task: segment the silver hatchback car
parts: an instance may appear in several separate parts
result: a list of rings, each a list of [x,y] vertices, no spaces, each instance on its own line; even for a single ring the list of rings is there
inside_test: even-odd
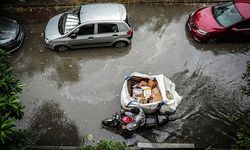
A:
[[[125,7],[121,4],[102,3],[98,4],[90,4],[82,5],[77,8],[67,12],[57,15],[50,19],[47,25],[45,30],[44,37],[45,42],[48,47],[57,51],[65,51],[70,49],[107,46],[124,47],[130,44],[133,35],[132,24]]]

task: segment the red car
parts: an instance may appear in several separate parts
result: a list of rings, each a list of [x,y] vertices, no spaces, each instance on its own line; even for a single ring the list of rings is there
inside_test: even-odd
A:
[[[202,8],[196,10],[190,15],[186,25],[188,31],[191,35],[194,40],[198,42],[202,42],[215,43],[219,41],[226,41],[239,40],[250,41],[250,0],[235,0],[234,2],[230,2],[222,4],[215,6],[210,6]]]

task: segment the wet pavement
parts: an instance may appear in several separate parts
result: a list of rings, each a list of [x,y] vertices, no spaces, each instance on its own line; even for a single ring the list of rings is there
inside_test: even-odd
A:
[[[124,141],[121,136],[102,128],[100,122],[120,109],[120,93],[125,77],[134,71],[149,74],[163,74],[176,83],[177,92],[182,95],[183,99],[175,114],[171,116],[172,121],[160,128],[152,129],[142,129],[133,137],[141,141],[164,142],[195,143],[198,147],[229,147],[235,141],[236,128],[226,117],[233,114],[240,114],[250,106],[249,101],[240,92],[240,86],[243,82],[240,78],[246,67],[246,63],[250,58],[250,43],[235,43],[201,44],[195,42],[185,33],[185,23],[190,12],[202,5],[166,4],[127,4],[127,8],[134,21],[134,35],[131,47],[122,49],[110,48],[96,48],[75,50],[59,53],[46,48],[41,35],[48,19],[41,22],[30,24],[22,24],[26,34],[26,38],[21,49],[13,54],[12,61],[14,72],[21,82],[26,84],[20,97],[25,105],[25,117],[17,124],[21,128],[25,128],[30,132],[29,143],[36,145],[80,145],[84,140],[84,136],[92,134],[95,140],[107,138]]]

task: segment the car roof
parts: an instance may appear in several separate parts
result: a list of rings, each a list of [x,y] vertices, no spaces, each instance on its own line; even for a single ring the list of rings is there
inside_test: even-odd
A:
[[[235,5],[239,12],[241,14],[244,19],[249,19],[250,17],[250,1],[248,0],[235,0]]]
[[[127,15],[126,13],[127,13],[125,8],[124,5],[120,4],[110,3],[100,3],[96,4],[91,4],[83,5],[81,6],[80,15],[80,19],[81,23],[87,22],[100,21],[106,21],[110,20],[117,21],[125,20]]]

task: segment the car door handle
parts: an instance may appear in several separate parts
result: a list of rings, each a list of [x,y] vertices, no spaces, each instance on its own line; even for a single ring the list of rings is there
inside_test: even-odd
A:
[[[95,38],[93,37],[88,37],[89,40],[93,40]]]
[[[118,34],[113,34],[114,37],[118,36]]]

